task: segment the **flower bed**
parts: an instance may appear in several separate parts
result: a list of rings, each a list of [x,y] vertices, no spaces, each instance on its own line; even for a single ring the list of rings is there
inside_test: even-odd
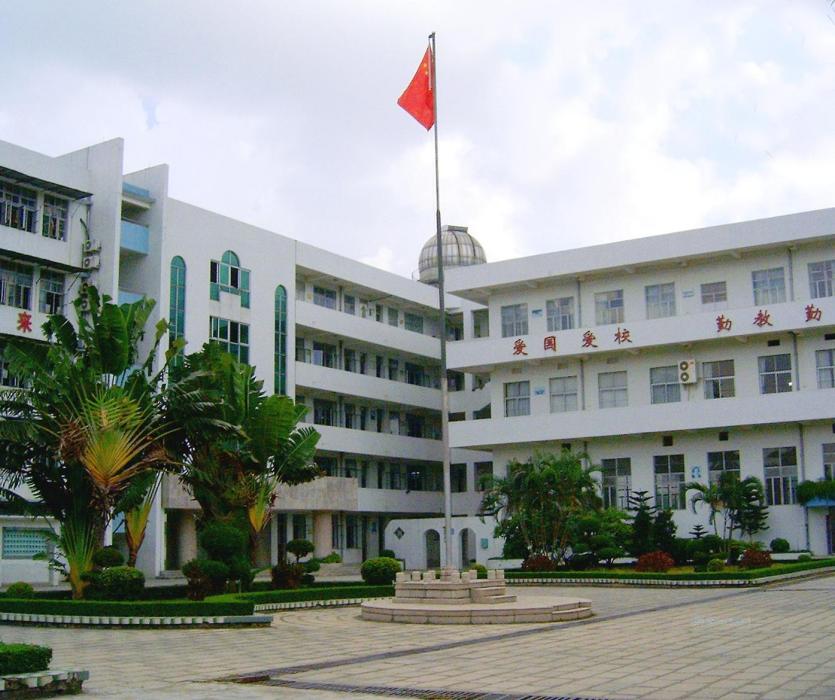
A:
[[[715,572],[672,572],[660,573],[617,570],[569,571],[508,571],[505,575],[506,579],[523,582],[527,579],[581,580],[634,581],[731,581],[750,581],[762,578],[826,568],[835,567],[835,557],[805,562],[782,564],[775,564],[768,568]]]

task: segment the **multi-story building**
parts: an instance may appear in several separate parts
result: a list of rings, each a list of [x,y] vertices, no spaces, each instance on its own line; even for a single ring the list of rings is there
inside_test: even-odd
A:
[[[450,332],[449,359],[454,563],[483,562],[502,551],[490,524],[477,517],[480,478],[538,450],[582,450],[602,468],[601,487],[605,504],[623,506],[630,490],[653,493],[657,506],[674,508],[680,534],[707,520],[706,512],[690,512],[685,482],[709,482],[726,470],[763,479],[771,508],[766,539],[779,536],[819,553],[833,550],[833,503],[806,509],[796,503],[797,482],[831,476],[835,462],[835,305],[832,280],[835,263],[835,210],[825,210],[488,264],[478,243],[460,226],[444,230]],[[85,281],[124,303],[145,296],[158,300],[155,317],[169,320],[171,336],[185,338],[191,351],[212,340],[255,367],[267,390],[292,396],[309,408],[307,420],[322,433],[317,461],[326,475],[308,484],[280,490],[259,560],[275,561],[281,543],[300,536],[313,541],[320,556],[336,550],[350,563],[392,547],[413,567],[444,565],[441,424],[439,320],[433,237],[420,254],[420,283],[170,198],[166,165],[123,175],[123,141],[113,140],[53,159],[0,141],[0,336],[36,338],[49,313],[74,314],[70,304]],[[177,568],[196,553],[196,505],[175,479],[164,481],[138,561],[148,576]],[[26,518],[0,509],[0,581],[47,580],[46,565],[31,558],[46,547],[43,521]],[[0,384],[15,385],[7,367],[0,365]]]
[[[122,176],[123,141],[113,140],[56,159],[0,142],[0,335],[36,338],[48,314],[61,311],[73,317],[72,301],[82,283],[94,284],[120,303],[146,296],[157,300],[156,317],[169,320],[171,336],[186,338],[188,352],[208,341],[217,342],[255,368],[267,391],[288,394],[309,407],[307,419],[321,434],[317,462],[326,475],[313,482],[279,491],[271,526],[258,556],[263,564],[275,561],[280,544],[294,537],[313,540],[318,555],[339,551],[346,562],[357,562],[383,549],[385,525],[392,519],[437,516],[443,513],[438,289],[167,197],[168,173],[165,165]],[[174,478],[165,480],[140,555],[139,564],[149,576],[179,567],[196,554],[195,503]],[[47,580],[46,564],[32,561],[32,555],[45,548],[44,523],[8,513],[0,518],[0,579]],[[452,451],[453,512],[473,515],[478,509],[477,470],[489,469],[490,454],[468,450]],[[451,412],[465,418],[488,399],[463,373],[452,374]],[[455,322],[479,305],[450,297],[447,303]],[[466,231],[449,229],[446,237],[466,239]],[[470,549],[467,560],[486,556]],[[116,522],[113,537],[118,543],[121,528]],[[15,382],[3,368],[2,382]]]
[[[464,340],[449,345],[449,368],[489,379],[490,409],[481,419],[452,423],[451,442],[454,447],[492,451],[496,473],[502,473],[509,459],[526,459],[536,450],[558,451],[563,448],[582,451],[600,468],[604,503],[624,508],[628,493],[640,490],[654,496],[655,506],[674,509],[679,534],[685,536],[698,522],[708,526],[706,510],[691,511],[686,482],[712,483],[726,470],[763,480],[769,507],[768,529],[759,538],[786,537],[794,548],[833,552],[835,504],[821,501],[806,509],[797,503],[797,482],[832,477],[835,470],[835,325],[835,208],[590,247],[452,270],[447,277],[449,292],[486,306],[464,319]]]

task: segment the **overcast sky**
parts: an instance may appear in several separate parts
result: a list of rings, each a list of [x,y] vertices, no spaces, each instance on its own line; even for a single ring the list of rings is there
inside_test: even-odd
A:
[[[0,110],[0,138],[53,156],[117,136],[125,138],[127,172],[164,162],[171,166],[171,196],[406,275],[413,273],[421,246],[434,232],[434,189],[431,135],[395,104],[423,56],[429,31],[437,31],[442,214],[444,223],[469,226],[492,260],[835,205],[835,13],[829,0],[726,0],[615,2],[369,1],[195,0],[5,0],[0,27],[4,81]]]

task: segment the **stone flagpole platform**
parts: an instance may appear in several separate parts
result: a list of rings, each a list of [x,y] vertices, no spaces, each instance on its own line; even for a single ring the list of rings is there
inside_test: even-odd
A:
[[[526,597],[523,603],[518,601],[516,595],[507,594],[503,570],[489,570],[487,579],[478,579],[475,571],[444,570],[438,579],[434,571],[399,572],[396,577],[394,598],[368,601],[361,605],[361,618],[372,621],[426,624],[489,624],[555,622],[581,619],[592,616],[591,600],[571,597]]]

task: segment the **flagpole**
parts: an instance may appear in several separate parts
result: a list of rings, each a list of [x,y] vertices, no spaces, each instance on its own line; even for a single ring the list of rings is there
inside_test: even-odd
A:
[[[439,189],[438,126],[437,93],[435,47],[435,31],[429,35],[430,62],[430,81],[433,100],[436,214],[436,243],[438,278],[440,325],[441,399],[441,411],[443,466],[445,552],[446,568],[450,569],[455,568],[453,561],[453,539],[451,505],[451,477],[449,431],[449,401],[446,346],[447,340],[442,234]]]

